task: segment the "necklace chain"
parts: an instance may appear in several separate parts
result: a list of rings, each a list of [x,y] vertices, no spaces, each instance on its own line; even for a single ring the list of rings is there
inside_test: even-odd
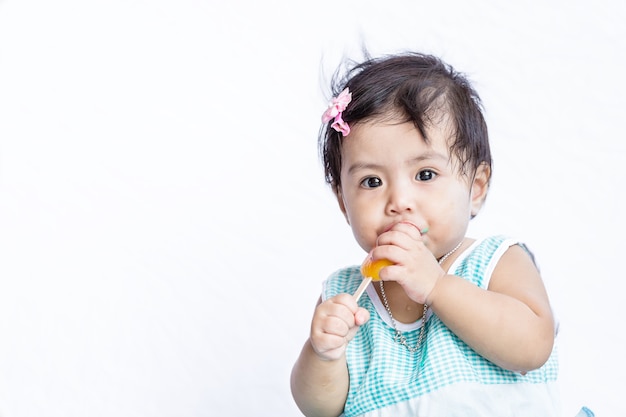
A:
[[[383,282],[382,279],[379,283],[383,302],[391,320],[395,333],[393,341],[405,347],[409,352],[414,353],[420,350],[425,334],[426,315],[429,307],[425,302],[423,308],[422,320],[418,337],[418,339],[415,346],[410,346],[408,343],[406,338],[398,328],[396,320],[393,316],[384,290]],[[451,255],[458,250],[463,242],[463,239],[457,246],[443,256],[438,261],[439,265],[442,265],[445,260]]]

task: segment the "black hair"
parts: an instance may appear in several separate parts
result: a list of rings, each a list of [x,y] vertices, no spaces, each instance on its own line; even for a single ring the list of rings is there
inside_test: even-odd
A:
[[[377,58],[366,57],[365,61],[358,63],[346,60],[333,75],[331,82],[332,93],[336,96],[347,87],[352,95],[352,100],[342,114],[342,119],[352,127],[361,122],[385,118],[401,122],[412,122],[428,144],[427,128],[434,125],[445,117],[451,130],[451,158],[454,154],[460,163],[459,173],[463,175],[473,175],[481,164],[486,164],[491,172],[492,163],[487,129],[480,98],[466,77],[435,56],[414,52],[407,52],[401,54],[384,56]],[[340,186],[341,146],[343,135],[331,127],[332,121],[323,125],[319,134],[319,148],[324,168],[326,181],[336,192]]]

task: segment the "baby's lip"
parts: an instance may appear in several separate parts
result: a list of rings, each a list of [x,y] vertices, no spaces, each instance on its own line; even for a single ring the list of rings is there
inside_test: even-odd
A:
[[[401,223],[410,225],[414,227],[422,234],[422,232],[418,226],[412,222],[411,222],[407,220],[403,220],[398,222],[397,222],[390,225],[386,228],[383,231],[383,233],[388,231],[392,229],[396,224],[400,224]]]

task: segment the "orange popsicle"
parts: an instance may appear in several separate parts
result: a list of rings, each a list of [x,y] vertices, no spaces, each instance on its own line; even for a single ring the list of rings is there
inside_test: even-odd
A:
[[[371,281],[380,281],[379,273],[381,269],[385,267],[394,264],[390,260],[384,259],[373,260],[368,256],[361,266],[361,272],[364,278],[360,285],[355,292],[353,296],[357,302]]]
[[[372,281],[380,281],[379,273],[381,269],[387,266],[394,265],[390,260],[384,259],[372,260],[369,256],[364,262],[361,267],[361,272],[364,277],[370,277]]]

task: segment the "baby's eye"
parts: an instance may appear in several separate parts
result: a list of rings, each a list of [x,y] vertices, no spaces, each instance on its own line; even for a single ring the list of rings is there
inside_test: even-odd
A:
[[[382,181],[380,178],[376,177],[367,177],[369,178],[365,178],[361,183],[361,187],[362,186],[365,188],[374,188],[379,187],[382,185]]]
[[[426,169],[419,171],[415,178],[419,181],[430,181],[434,179],[437,175],[435,172],[429,169]]]

